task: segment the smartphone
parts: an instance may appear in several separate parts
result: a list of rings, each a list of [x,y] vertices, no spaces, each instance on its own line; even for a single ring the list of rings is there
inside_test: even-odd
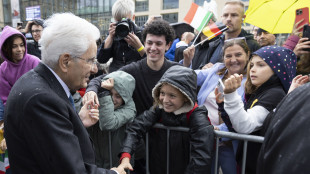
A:
[[[217,86],[219,94],[220,93],[221,93],[220,98],[221,99],[223,99],[224,89],[224,85],[222,81],[222,79],[219,79]]]
[[[308,25],[304,25],[303,30],[303,36],[304,38],[308,38],[307,42],[308,41],[310,40],[310,26]],[[308,48],[306,49],[303,50],[305,51],[310,51],[310,49]]]
[[[305,8],[297,9],[296,12],[295,23],[293,24],[295,24],[301,20],[303,19],[303,21],[296,27],[299,28],[300,26],[304,26],[305,24],[309,25],[309,8],[307,7],[303,7]],[[304,31],[302,30],[304,29],[301,29],[297,31],[301,32]]]
[[[17,27],[20,27],[18,26],[22,27],[23,23],[21,22],[17,22]]]

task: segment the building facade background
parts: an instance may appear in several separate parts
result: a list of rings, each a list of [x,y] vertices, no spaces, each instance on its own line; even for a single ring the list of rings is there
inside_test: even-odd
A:
[[[111,12],[112,6],[116,0],[0,0],[0,27],[4,27],[5,25],[16,26],[16,21],[12,22],[12,18],[11,5],[13,1],[17,1],[19,4],[20,18],[20,22],[23,22],[23,26],[27,25],[26,16],[26,7],[40,6],[41,14],[41,18],[45,19],[54,13],[61,12],[71,12],[87,20],[92,23],[98,27],[103,37],[108,33],[108,27],[112,20]],[[194,2],[203,7],[204,1],[210,2],[210,0],[135,0],[135,11],[136,17],[135,21],[138,26],[142,26],[147,20],[149,16],[156,15],[160,15],[166,20],[171,23],[182,22],[192,2]],[[221,10],[227,0],[216,0],[217,4],[217,13],[216,15],[220,21]],[[246,5],[245,9],[247,9],[248,3],[249,0],[242,0]],[[245,29],[249,31],[251,28],[250,26],[245,24]]]

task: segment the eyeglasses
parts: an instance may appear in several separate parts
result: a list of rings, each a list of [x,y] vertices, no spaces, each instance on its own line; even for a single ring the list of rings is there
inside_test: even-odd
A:
[[[41,30],[32,30],[31,33],[41,33],[43,31]]]
[[[76,56],[73,58],[77,58],[83,60],[89,65],[91,65],[92,70],[95,66],[97,66],[97,62],[98,64],[96,57],[90,58],[91,59],[86,59]]]
[[[244,40],[246,43],[246,38],[244,37],[238,37],[236,38],[228,39],[224,41],[225,43],[228,42],[238,40]]]

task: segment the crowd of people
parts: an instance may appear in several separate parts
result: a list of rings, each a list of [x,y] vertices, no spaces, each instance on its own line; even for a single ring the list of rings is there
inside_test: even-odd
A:
[[[5,134],[0,144],[0,152],[8,152],[9,166],[6,166],[6,173],[86,173],[125,174],[128,169],[135,174],[146,173],[146,155],[150,156],[149,169],[150,174],[166,173],[168,168],[170,174],[182,173],[191,174],[215,173],[215,141],[214,130],[261,136],[265,137],[264,144],[249,142],[247,146],[245,170],[247,174],[309,173],[307,152],[309,148],[307,109],[309,98],[310,44],[309,38],[303,38],[299,30],[298,23],[294,25],[292,33],[283,45],[277,45],[275,35],[261,28],[253,27],[253,34],[247,32],[241,27],[244,19],[244,4],[238,0],[231,0],[226,2],[222,11],[221,22],[230,28],[224,33],[195,47],[193,42],[198,43],[208,38],[202,33],[185,32],[176,39],[175,31],[166,20],[151,17],[141,29],[135,23],[134,0],[117,0],[112,7],[112,14],[114,22],[109,25],[109,34],[104,41],[100,43],[100,33],[97,27],[85,20],[70,13],[57,13],[44,20],[29,21],[24,29],[5,26],[0,37],[1,60],[0,73],[0,122]],[[240,174],[244,144],[237,140],[222,138],[219,144],[218,166],[224,174]],[[166,130],[152,128],[157,122],[169,127],[188,127],[190,132],[170,131],[170,137],[168,141]],[[99,71],[98,63],[106,63],[112,59],[107,73]],[[148,132],[149,136],[148,152],[145,148],[145,136]],[[26,40],[25,33],[31,33],[33,41]],[[207,26],[214,24],[218,20],[213,16]]]

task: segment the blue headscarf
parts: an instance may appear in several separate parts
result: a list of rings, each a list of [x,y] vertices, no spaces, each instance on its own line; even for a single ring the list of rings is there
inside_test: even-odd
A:
[[[271,68],[274,72],[280,79],[283,86],[286,92],[287,92],[290,87],[291,83],[293,79],[296,75],[296,66],[297,58],[293,51],[284,47],[277,46],[273,45],[274,46],[266,46],[261,48],[253,53],[253,55],[257,55],[263,59]]]

